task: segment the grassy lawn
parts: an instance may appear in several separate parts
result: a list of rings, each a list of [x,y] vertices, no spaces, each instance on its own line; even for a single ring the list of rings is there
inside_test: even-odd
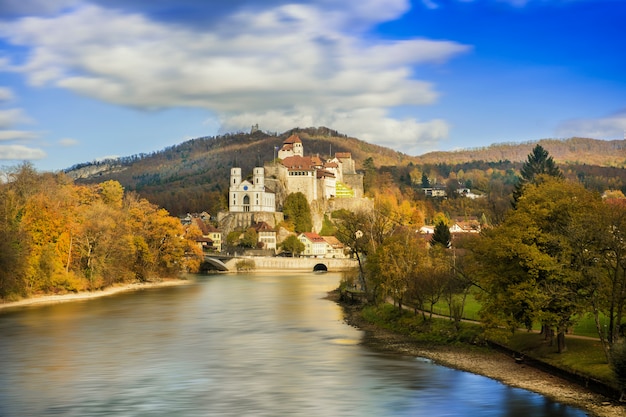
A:
[[[445,344],[472,343],[481,338],[482,328],[479,324],[467,323],[461,323],[458,332],[453,322],[447,319],[440,319],[424,320],[421,314],[416,315],[406,310],[401,312],[395,307],[390,304],[382,304],[377,306],[368,306],[364,308],[362,313],[364,318],[380,327],[408,336],[412,339],[421,342],[432,344]]]
[[[506,344],[510,348],[557,367],[581,374],[593,377],[606,382],[614,384],[616,383],[611,370],[608,364],[601,345],[599,341],[587,339],[580,339],[566,336],[566,342],[567,350],[561,354],[557,353],[556,346],[556,340],[554,341],[555,345],[551,346],[542,335],[536,333],[518,332],[510,337]]]
[[[573,333],[574,335],[598,338],[598,334],[594,318],[591,314],[587,314],[580,319],[573,329]],[[479,311],[481,307],[480,303],[475,298],[474,294],[470,293],[466,299],[463,317],[464,319],[480,321]],[[449,309],[446,301],[440,301],[433,307],[433,313],[446,316],[449,316]],[[606,325],[609,321],[603,316],[601,316],[600,321]],[[535,330],[539,330],[541,327],[537,324]]]

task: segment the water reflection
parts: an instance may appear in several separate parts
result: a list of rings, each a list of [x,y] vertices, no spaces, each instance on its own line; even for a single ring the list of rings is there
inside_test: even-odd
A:
[[[338,283],[339,275],[254,275],[208,277],[191,286],[150,290],[137,294],[123,294],[109,298],[34,308],[0,315],[0,416],[232,416],[505,416],[533,416],[568,417],[585,415],[577,410],[555,404],[540,396],[508,387],[488,379],[438,366],[415,358],[390,356],[371,351],[358,344],[362,332],[343,324],[340,307],[321,298]]]

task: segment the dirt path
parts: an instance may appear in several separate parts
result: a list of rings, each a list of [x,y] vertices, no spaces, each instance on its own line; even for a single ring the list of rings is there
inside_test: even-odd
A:
[[[406,337],[375,326],[361,318],[358,308],[342,305],[347,323],[364,331],[365,335],[362,344],[377,350],[389,353],[428,358],[441,365],[485,376],[502,382],[510,386],[524,389],[538,393],[558,402],[581,408],[593,416],[600,417],[626,417],[626,405],[619,404],[603,396],[591,392],[576,384],[524,364],[517,364],[513,358],[503,353],[485,348],[459,347],[446,346],[442,347],[432,347],[424,346],[410,340]],[[328,298],[334,299],[332,295]]]

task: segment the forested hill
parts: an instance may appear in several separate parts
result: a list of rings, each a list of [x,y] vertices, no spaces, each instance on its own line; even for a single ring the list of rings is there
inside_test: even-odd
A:
[[[592,165],[608,167],[626,167],[626,140],[613,140],[609,141],[585,138],[571,138],[565,140],[549,139],[520,143],[499,143],[484,147],[445,152],[433,152],[425,154],[417,158],[420,165],[428,163],[435,164],[439,163],[456,164],[474,161],[496,162],[500,161],[523,162],[537,143],[547,150],[558,164],[571,165]]]
[[[361,168],[363,161],[371,157],[377,166],[400,166],[416,159],[390,149],[368,143],[324,127],[317,128],[295,129],[279,134],[270,134],[262,131],[198,138],[149,154],[143,154],[92,163],[78,164],[66,170],[67,174],[79,182],[99,182],[110,179],[117,180],[129,191],[136,191],[149,200],[168,209],[173,215],[206,210],[214,214],[224,207],[231,166],[241,167],[244,175],[251,174],[253,167],[271,161],[275,156],[275,149],[281,146],[284,140],[295,133],[303,140],[306,155],[318,154],[323,157],[340,152],[350,152],[355,160],[357,169]]]
[[[448,152],[433,152],[417,157],[406,155],[387,148],[371,144],[324,127],[319,128],[293,129],[280,134],[272,134],[261,131],[250,133],[241,133],[193,139],[151,154],[142,154],[94,163],[79,164],[67,170],[68,174],[79,182],[100,182],[110,179],[119,181],[127,191],[136,191],[143,197],[165,208],[175,215],[204,211],[216,213],[228,205],[226,201],[230,168],[234,166],[241,167],[245,176],[251,173],[253,167],[272,160],[275,156],[275,149],[281,146],[284,140],[295,132],[303,140],[306,155],[318,154],[323,157],[340,152],[350,152],[358,169],[362,169],[364,161],[370,157],[376,167],[403,167],[410,163],[414,165],[443,164],[451,165],[483,161],[493,163],[510,162],[519,163],[525,160],[534,145],[538,143],[548,150],[559,165],[582,166],[611,167],[620,169],[626,166],[626,141],[620,140],[610,141],[576,138],[565,140],[543,140],[538,142],[494,144],[488,147]],[[601,176],[604,172],[594,173]]]

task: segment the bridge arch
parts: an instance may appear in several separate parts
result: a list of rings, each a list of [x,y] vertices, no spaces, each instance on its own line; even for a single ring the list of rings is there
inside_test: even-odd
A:
[[[204,261],[204,268],[224,272],[229,270],[227,266],[220,260],[216,258],[208,256],[205,256]]]
[[[314,272],[327,272],[328,270],[328,266],[323,263],[319,263],[315,265],[313,269]]]

